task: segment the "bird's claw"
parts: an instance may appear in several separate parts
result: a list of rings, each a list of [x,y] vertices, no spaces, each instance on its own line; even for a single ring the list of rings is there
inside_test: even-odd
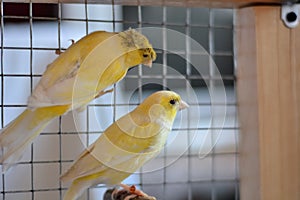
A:
[[[135,186],[129,186],[122,184],[118,186],[120,186],[124,188],[119,190],[115,188],[111,189],[110,189],[105,192],[103,200],[121,200],[119,199],[126,200],[156,200],[156,198],[152,196],[150,196],[142,192],[142,193],[144,196],[130,193],[132,192],[136,193],[136,191],[137,191]]]
[[[69,39],[70,42],[71,40],[71,47],[75,42],[75,40],[73,39]]]
[[[103,90],[98,93],[95,97],[95,99],[100,97],[101,96],[105,94],[110,93],[114,91],[113,87],[112,89],[107,90]]]
[[[148,195],[142,191],[137,189],[136,186],[132,185],[133,186],[129,186],[125,184],[121,184],[121,188],[122,187],[127,191],[132,194],[132,195],[129,196],[125,198],[128,198],[128,199],[125,200],[129,200],[130,198],[134,198],[134,196],[131,196],[133,195],[137,196],[140,196],[147,197]],[[128,197],[130,197],[129,199]]]
[[[130,193],[134,193],[136,191],[136,187],[133,185],[129,187],[129,191]]]
[[[134,194],[138,196],[149,196],[147,194],[142,191],[137,189],[135,186],[136,185],[133,185],[129,187],[129,192],[132,194]]]
[[[130,191],[126,190],[127,189],[119,190],[115,188],[114,188],[113,192],[111,194],[111,200],[114,200],[119,197],[116,196],[121,195],[120,192],[122,193],[124,192],[128,194],[129,193],[131,193],[131,188]],[[135,194],[131,194],[127,196],[122,200],[130,200],[136,197],[137,196],[139,196]],[[135,190],[135,187],[134,188]]]
[[[59,50],[61,49],[56,49],[55,52],[56,55],[59,55],[63,53],[65,51]],[[72,46],[75,42],[75,40],[73,39],[68,40],[71,41],[71,45],[69,46]]]
[[[56,55],[59,55],[63,53],[63,51],[59,49],[56,49],[55,52]]]

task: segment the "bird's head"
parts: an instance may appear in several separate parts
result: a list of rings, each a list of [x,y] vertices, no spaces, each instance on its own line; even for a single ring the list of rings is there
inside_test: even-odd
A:
[[[156,53],[152,47],[150,46],[147,48],[139,49],[139,53],[142,59],[142,64],[143,64],[151,68],[152,66],[152,62],[156,60]]]
[[[152,122],[153,119],[158,119],[163,118],[169,120],[173,122],[177,113],[177,111],[184,109],[188,107],[188,104],[182,100],[180,96],[176,93],[172,91],[159,91],[152,94],[144,100],[144,101],[139,107],[145,111],[148,111],[149,114]]]
[[[152,62],[155,61],[156,57],[156,53],[153,48],[148,39],[144,35],[133,29],[129,29],[127,30],[119,33],[120,37],[121,37],[123,42],[122,43],[123,47],[126,49],[127,53],[126,61],[129,67],[132,67],[139,64],[143,64],[150,67],[152,66]]]
[[[159,91],[150,96],[151,99],[156,99],[157,103],[160,105],[168,112],[176,114],[178,110],[180,110],[184,109],[188,107],[188,104],[182,100],[180,96],[176,93],[172,91]]]

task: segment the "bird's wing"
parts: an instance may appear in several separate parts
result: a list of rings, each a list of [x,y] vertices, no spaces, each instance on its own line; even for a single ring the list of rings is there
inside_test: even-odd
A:
[[[108,128],[88,150],[84,151],[74,163],[72,167],[62,176],[62,181],[68,181],[73,180],[77,178],[91,175],[95,173],[99,173],[106,170],[114,170],[129,173],[133,173],[139,168],[146,162],[157,155],[160,149],[158,149],[150,143],[145,139],[139,140],[132,136],[137,134],[133,132],[147,131],[152,128],[156,129],[159,127],[144,127],[128,125],[121,128],[118,127],[117,123],[115,123],[110,127]],[[131,136],[127,137],[119,133],[125,130],[130,131],[129,135]],[[139,145],[137,143],[141,142],[142,140],[143,144]],[[120,120],[116,121],[120,123]]]
[[[100,77],[106,72],[108,66],[112,65],[118,67],[122,64],[115,60],[121,55],[123,50],[120,46],[120,37],[114,36],[117,33],[96,32],[85,37],[74,44],[57,58],[54,62],[49,65],[28,101],[28,106],[32,108],[57,105],[64,105],[73,103],[80,103],[92,100],[95,96],[99,92],[120,79],[113,74],[110,74],[110,79],[106,80]],[[113,72],[119,72],[116,68]],[[101,85],[98,84],[101,78]]]

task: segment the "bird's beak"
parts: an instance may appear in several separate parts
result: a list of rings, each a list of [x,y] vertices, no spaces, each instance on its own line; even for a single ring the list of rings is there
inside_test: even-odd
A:
[[[143,64],[151,68],[152,66],[152,60],[151,59],[149,60],[144,62]]]
[[[189,106],[185,101],[181,100],[180,99],[179,106],[179,110],[182,110],[189,107]]]

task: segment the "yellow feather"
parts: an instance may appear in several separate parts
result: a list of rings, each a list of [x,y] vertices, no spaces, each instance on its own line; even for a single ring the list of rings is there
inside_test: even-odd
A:
[[[136,109],[119,119],[105,130],[103,134],[78,157],[70,168],[61,178],[62,181],[72,181],[72,184],[65,196],[64,200],[76,200],[86,188],[100,183],[110,185],[118,184],[127,177],[138,169],[148,161],[155,157],[163,147],[166,141],[176,115],[177,111],[186,107],[188,105],[181,100],[179,95],[170,91],[160,91],[151,95],[142,102]]]
[[[0,139],[0,161],[3,166],[2,170],[5,171],[20,159],[25,148],[33,142],[33,141],[51,120],[71,110],[82,108],[92,100],[100,95],[106,88],[119,81],[126,75],[128,69],[139,64],[152,62],[156,57],[154,50],[146,37],[134,30],[131,29],[126,31],[118,33],[111,33],[100,31],[92,33],[84,37],[74,44],[52,62],[47,68],[28,100],[28,108],[17,118],[1,130]]]

